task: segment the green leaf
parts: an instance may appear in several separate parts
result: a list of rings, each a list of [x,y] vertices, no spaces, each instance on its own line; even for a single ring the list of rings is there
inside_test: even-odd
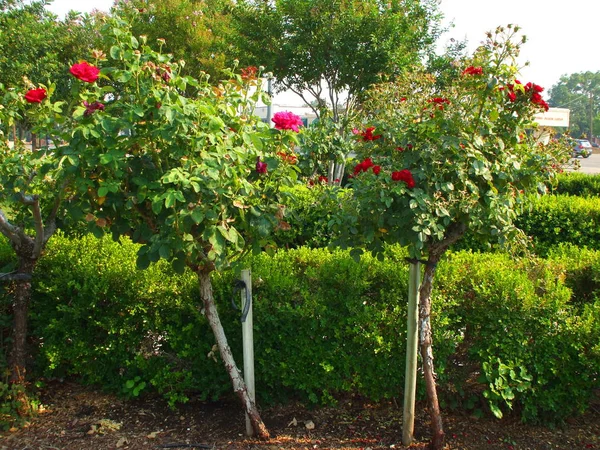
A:
[[[98,196],[100,197],[104,197],[108,194],[109,190],[110,189],[106,186],[101,186],[98,190]]]
[[[168,259],[170,255],[171,251],[170,246],[169,246],[165,244],[161,245],[159,249],[159,253],[160,257],[164,259]]]
[[[193,210],[192,209],[191,216],[192,220],[197,224],[201,223],[203,220],[204,219],[204,215],[203,211],[198,208],[197,208]]]
[[[499,419],[503,418],[503,414],[500,408],[494,403],[490,403],[489,406],[492,413]]]
[[[172,263],[173,270],[178,274],[183,274],[186,268],[185,257],[179,257],[179,256],[173,260]]]
[[[147,253],[143,254],[138,254],[138,256],[136,260],[136,265],[137,269],[142,270],[147,269],[150,265],[151,262],[149,258]]]
[[[237,242],[238,234],[234,227],[226,228],[220,225],[216,227],[224,238],[228,241],[234,244],[238,243]]]
[[[117,60],[121,59],[122,51],[123,50],[119,47],[115,45],[110,48],[110,55],[112,59],[116,59]]]

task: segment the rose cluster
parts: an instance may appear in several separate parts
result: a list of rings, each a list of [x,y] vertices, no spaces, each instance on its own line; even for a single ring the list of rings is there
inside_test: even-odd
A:
[[[518,97],[524,98],[541,107],[546,111],[548,111],[549,107],[548,103],[542,98],[541,93],[544,89],[544,88],[536,84],[530,82],[523,86],[519,80],[515,80],[515,82],[507,85],[507,96],[511,102],[516,102]]]
[[[84,61],[79,63],[73,64],[69,70],[72,75],[84,82],[93,83],[99,78],[100,69]],[[43,88],[36,88],[35,89],[31,89],[23,96],[28,103],[41,103],[47,96],[47,91]],[[100,103],[96,102],[90,107],[85,101],[83,106],[86,106],[86,111],[84,114],[88,116],[97,110],[103,110],[105,106]]]
[[[381,166],[375,165],[371,158],[367,158],[355,166],[354,171],[354,176],[356,176],[363,172],[367,172],[370,168],[375,175],[379,175],[381,171]],[[415,187],[415,182],[412,173],[408,169],[404,169],[404,170],[392,172],[391,177],[392,181],[401,181],[406,183],[407,187],[411,189]]]
[[[352,130],[353,134],[358,135],[360,135],[365,142],[370,141],[374,141],[379,139],[383,136],[381,134],[375,135],[373,133],[376,127],[370,126],[372,127],[368,127],[362,132],[356,128]]]

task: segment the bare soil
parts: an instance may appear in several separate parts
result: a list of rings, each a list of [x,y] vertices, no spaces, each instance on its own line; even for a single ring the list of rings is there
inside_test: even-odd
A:
[[[343,400],[335,407],[309,409],[297,404],[269,408],[262,411],[262,416],[273,437],[268,442],[245,437],[245,420],[240,406],[235,400],[210,403],[193,399],[175,411],[169,409],[163,400],[149,397],[133,401],[127,401],[91,388],[68,382],[56,382],[49,385],[42,393],[43,410],[24,428],[0,434],[0,450],[108,450],[116,449],[141,450],[165,448],[212,449],[254,449],[258,450],[291,449],[427,449],[428,431],[428,417],[424,405],[419,405],[415,426],[416,441],[409,447],[401,445],[402,427],[402,407],[391,402],[373,404],[357,398]],[[513,450],[600,449],[600,402],[595,402],[590,411],[584,415],[568,422],[565,427],[558,429],[524,425],[516,418],[496,419],[492,417],[477,419],[466,414],[444,411],[447,449],[463,449],[467,450],[494,449]]]

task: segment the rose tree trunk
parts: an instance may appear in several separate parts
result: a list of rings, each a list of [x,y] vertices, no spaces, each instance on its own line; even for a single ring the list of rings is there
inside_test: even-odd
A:
[[[430,446],[431,450],[443,450],[445,438],[441,413],[438,400],[434,367],[434,360],[432,348],[431,311],[431,296],[437,263],[450,246],[462,237],[466,230],[466,226],[460,222],[449,227],[444,240],[430,245],[422,283],[420,290],[419,317],[420,347],[426,390],[431,421],[431,432],[432,436]]]
[[[21,259],[18,271],[10,277],[14,283],[14,289],[12,310],[13,314],[13,341],[10,358],[10,381],[13,383],[23,383],[25,377],[27,361],[28,310],[31,298],[31,277],[34,265],[33,262]]]
[[[270,436],[268,431],[261,418],[255,403],[250,397],[242,375],[235,362],[221,323],[219,317],[214,300],[210,275],[210,271],[200,269],[197,272],[200,288],[200,294],[205,310],[205,315],[213,331],[220,354],[233,385],[234,391],[240,399],[251,423],[253,429],[257,436],[263,439],[268,439]]]

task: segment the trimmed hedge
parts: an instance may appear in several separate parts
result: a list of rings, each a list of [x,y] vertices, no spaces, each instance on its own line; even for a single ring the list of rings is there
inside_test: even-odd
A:
[[[167,397],[172,404],[186,399],[185,392],[192,389],[202,398],[217,398],[227,391],[227,377],[221,367],[205,356],[212,350],[212,335],[197,307],[199,295],[195,278],[190,272],[182,276],[174,274],[168,262],[160,261],[145,270],[138,270],[135,263],[138,246],[125,239],[118,243],[107,237],[100,239],[87,235],[81,238],[71,239],[59,235],[52,238],[45,254],[36,268],[34,282],[35,295],[31,307],[31,331],[39,346],[37,361],[38,373],[51,377],[77,376],[83,383],[98,384],[107,389],[133,396],[152,386]]]
[[[524,420],[556,422],[585,410],[600,382],[600,301],[597,296],[600,253],[565,245],[554,250],[549,259],[517,261],[503,254],[452,253],[438,266],[433,305],[434,348],[442,400],[447,404],[480,413],[489,407],[497,415],[515,408]],[[198,307],[197,286],[193,274],[175,275],[167,264],[159,263],[142,272],[134,268],[137,246],[125,240],[119,243],[90,236],[74,239],[54,237],[36,272],[35,297],[32,306],[32,336],[37,344],[37,373],[50,377],[72,376],[128,396],[137,396],[148,390],[160,391],[173,405],[193,394],[212,399],[230,394],[230,383],[218,357],[212,350],[214,338]],[[403,389],[408,271],[403,248],[390,248],[382,261],[366,256],[356,263],[346,251],[301,248],[277,253],[272,257],[261,253],[243,262],[253,270],[253,282],[257,394],[261,403],[296,399],[318,403],[331,403],[341,393],[356,393],[375,400],[400,396]],[[237,360],[241,362],[241,333],[238,313],[230,307],[235,275],[231,272],[214,276],[214,288],[225,329]],[[584,279],[590,291],[579,286]]]
[[[516,225],[531,237],[534,251],[537,255],[544,257],[550,249],[561,243],[570,243],[580,247],[600,250],[600,196],[591,196],[591,190],[595,184],[600,185],[600,176],[596,177],[589,175],[573,173],[561,176],[559,185],[570,186],[571,190],[590,194],[586,197],[566,195],[548,195],[540,197],[529,197],[529,207],[522,211],[516,221]],[[334,238],[330,226],[334,213],[348,203],[343,199],[349,192],[343,189],[337,191],[321,186],[310,187],[298,186],[290,190],[293,194],[287,206],[286,220],[291,224],[289,230],[279,232],[276,238],[278,246],[286,248],[294,248],[305,246],[313,248],[326,247]],[[493,243],[481,242],[468,232],[465,237],[453,246],[453,250],[470,250],[483,252],[497,248]]]
[[[594,175],[577,172],[567,172],[560,175],[559,174],[557,187],[556,187],[553,192],[555,194],[587,197],[600,196],[600,175]]]
[[[541,256],[547,255],[548,251],[560,243],[568,243],[581,247],[586,247],[591,249],[600,250],[600,197],[580,197],[564,195],[547,195],[531,200],[532,204],[531,208],[520,215],[516,221],[516,225],[532,237],[535,252]]]

